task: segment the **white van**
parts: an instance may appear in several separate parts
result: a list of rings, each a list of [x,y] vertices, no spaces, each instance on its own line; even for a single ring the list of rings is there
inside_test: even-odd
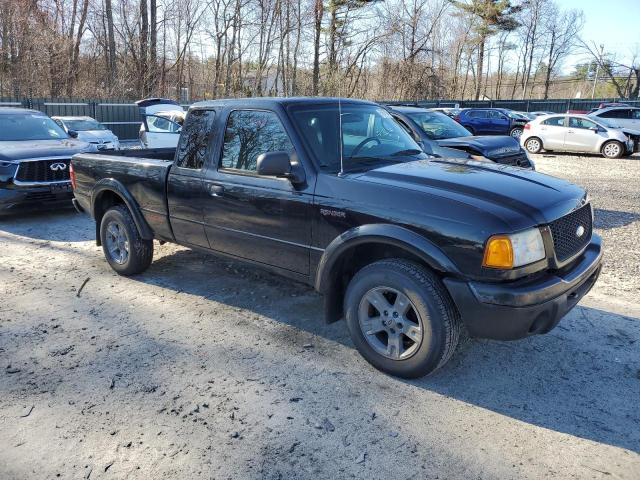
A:
[[[176,102],[170,99],[156,98],[151,98],[137,101],[142,121],[139,134],[139,138],[142,144],[143,148],[176,148],[178,143],[182,127],[186,114],[185,110]]]

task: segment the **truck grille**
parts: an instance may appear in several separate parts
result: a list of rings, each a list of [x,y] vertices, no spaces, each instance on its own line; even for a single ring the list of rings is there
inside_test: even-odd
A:
[[[70,179],[69,170],[70,159],[54,159],[48,160],[29,161],[21,162],[15,175],[15,179],[22,182],[45,182],[67,181]],[[52,169],[52,165],[56,166]],[[60,167],[64,164],[64,168]]]
[[[568,259],[579,253],[590,241],[592,234],[592,215],[591,206],[588,204],[549,224],[552,235],[556,257],[558,260],[563,261]],[[579,237],[576,233],[580,227],[583,227],[584,231]]]

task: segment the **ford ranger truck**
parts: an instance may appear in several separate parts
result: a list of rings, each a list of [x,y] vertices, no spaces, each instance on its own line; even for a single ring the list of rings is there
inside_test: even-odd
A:
[[[324,295],[324,315],[328,323],[344,318],[356,348],[376,368],[401,377],[423,376],[444,365],[454,352],[463,328],[473,337],[512,340],[551,331],[593,286],[601,270],[601,238],[593,232],[593,210],[585,191],[574,184],[527,169],[463,159],[429,158],[384,108],[363,100],[320,98],[222,100],[197,103],[189,109],[177,149],[74,155],[71,175],[76,207],[95,218],[97,243],[102,246],[107,262],[121,276],[144,273],[152,261],[155,239],[251,263],[309,285]]]

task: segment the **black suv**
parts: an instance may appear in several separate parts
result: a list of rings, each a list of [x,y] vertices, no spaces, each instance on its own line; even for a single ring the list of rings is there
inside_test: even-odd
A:
[[[71,207],[71,188],[69,170],[71,156],[77,153],[95,150],[89,143],[72,138],[48,116],[39,111],[16,108],[0,108],[0,214],[14,212],[25,209],[44,208]]]
[[[473,336],[509,340],[550,331],[593,285],[601,269],[601,240],[592,230],[592,210],[582,187],[525,169],[487,163],[429,159],[385,109],[368,101],[290,98],[226,100],[198,103],[189,109],[177,151],[137,151],[75,155],[71,162],[76,205],[95,218],[97,240],[113,270],[125,276],[141,273],[152,263],[154,238],[249,262],[313,286],[325,297],[325,317],[330,322],[345,318],[355,346],[372,365],[398,376],[413,377],[430,373],[446,362],[455,350],[463,324]]]

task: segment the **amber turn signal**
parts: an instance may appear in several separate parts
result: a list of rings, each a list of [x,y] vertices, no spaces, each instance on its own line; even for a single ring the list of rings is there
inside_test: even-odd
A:
[[[483,262],[483,266],[493,268],[509,269],[513,267],[514,260],[514,256],[512,244],[510,238],[506,236],[492,236],[488,241],[485,250]]]

